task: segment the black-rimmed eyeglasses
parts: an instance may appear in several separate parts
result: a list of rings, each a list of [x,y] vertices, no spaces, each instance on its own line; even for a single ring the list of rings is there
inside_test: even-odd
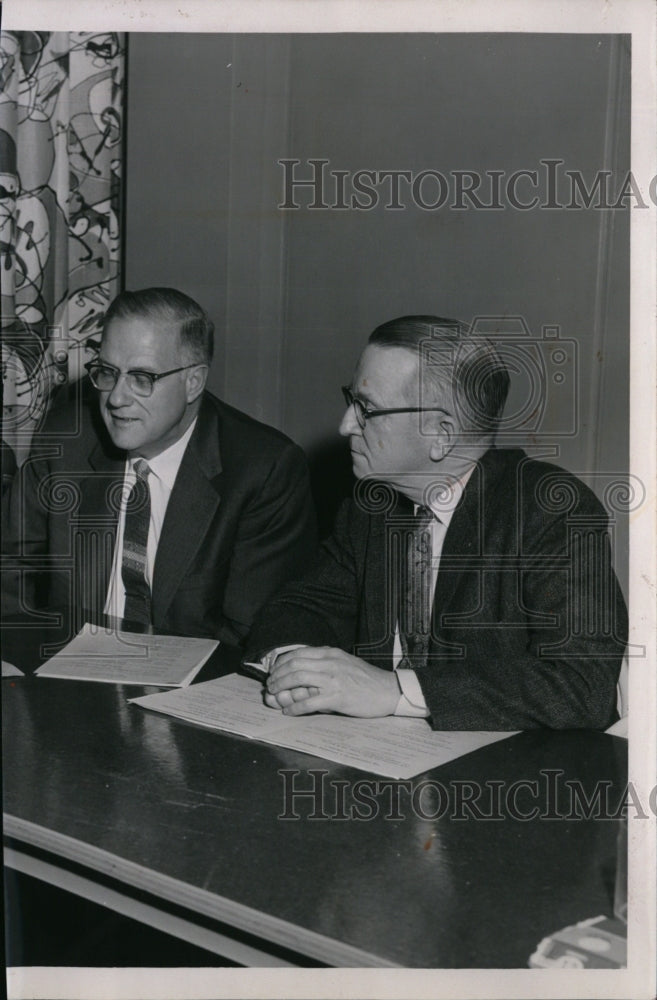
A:
[[[347,386],[342,386],[342,390],[347,406],[354,408],[354,412],[358,423],[361,429],[365,429],[366,421],[371,418],[385,415],[401,413],[440,412],[447,413],[448,411],[440,407],[410,407],[377,409],[373,408],[368,408],[365,403],[353,394],[351,387]]]
[[[95,388],[104,392],[112,391],[116,385],[120,376],[124,375],[129,391],[141,397],[148,397],[152,395],[155,383],[161,379],[173,374],[199,365],[199,363],[178,367],[161,373],[156,373],[139,370],[130,370],[126,372],[122,372],[115,367],[97,360],[93,360],[84,365]]]

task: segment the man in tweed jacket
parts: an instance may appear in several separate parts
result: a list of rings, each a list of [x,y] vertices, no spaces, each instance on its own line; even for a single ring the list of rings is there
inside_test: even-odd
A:
[[[579,479],[559,467],[531,459],[519,448],[495,448],[495,438],[508,390],[508,373],[492,343],[471,337],[463,324],[430,316],[412,316],[386,323],[373,332],[345,394],[349,403],[339,431],[349,438],[357,484],[354,497],[344,504],[316,565],[305,577],[287,587],[258,615],[247,645],[246,661],[262,663],[267,672],[265,700],[291,716],[319,711],[367,717],[395,714],[427,717],[435,729],[510,730],[532,728],[607,728],[616,718],[616,686],[627,635],[627,613],[612,566],[605,511],[594,495]],[[404,652],[400,613],[405,546],[418,511],[429,511],[425,540],[431,560],[429,644],[419,656]]]

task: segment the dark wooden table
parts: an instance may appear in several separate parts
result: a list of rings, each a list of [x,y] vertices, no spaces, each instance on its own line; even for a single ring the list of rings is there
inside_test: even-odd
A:
[[[146,689],[27,676],[3,679],[4,810],[6,863],[247,965],[324,964],[336,966],[379,966],[495,968],[524,967],[541,938],[576,921],[612,912],[618,822],[610,817],[619,805],[626,779],[626,741],[612,736],[584,731],[522,733],[406,782],[391,782],[310,756],[187,725],[126,703]],[[31,670],[38,661],[43,637],[13,631],[7,634],[3,656]],[[324,788],[323,797],[290,797],[291,781],[297,789]]]

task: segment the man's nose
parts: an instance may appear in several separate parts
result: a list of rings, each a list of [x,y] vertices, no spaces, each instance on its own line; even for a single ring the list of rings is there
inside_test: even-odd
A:
[[[132,400],[132,396],[128,389],[126,379],[124,374],[120,373],[113,388],[108,394],[107,405],[111,407],[119,407],[128,403]]]
[[[362,429],[359,424],[355,412],[355,408],[353,404],[347,407],[339,427],[339,434],[346,437],[356,434],[362,434]]]

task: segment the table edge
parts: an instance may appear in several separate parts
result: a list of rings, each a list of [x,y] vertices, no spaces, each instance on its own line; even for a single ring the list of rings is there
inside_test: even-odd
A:
[[[43,850],[114,879],[149,893],[154,896],[216,920],[268,942],[335,967],[400,967],[397,963],[255,909],[130,861],[103,849],[13,815],[4,813],[4,836]]]

